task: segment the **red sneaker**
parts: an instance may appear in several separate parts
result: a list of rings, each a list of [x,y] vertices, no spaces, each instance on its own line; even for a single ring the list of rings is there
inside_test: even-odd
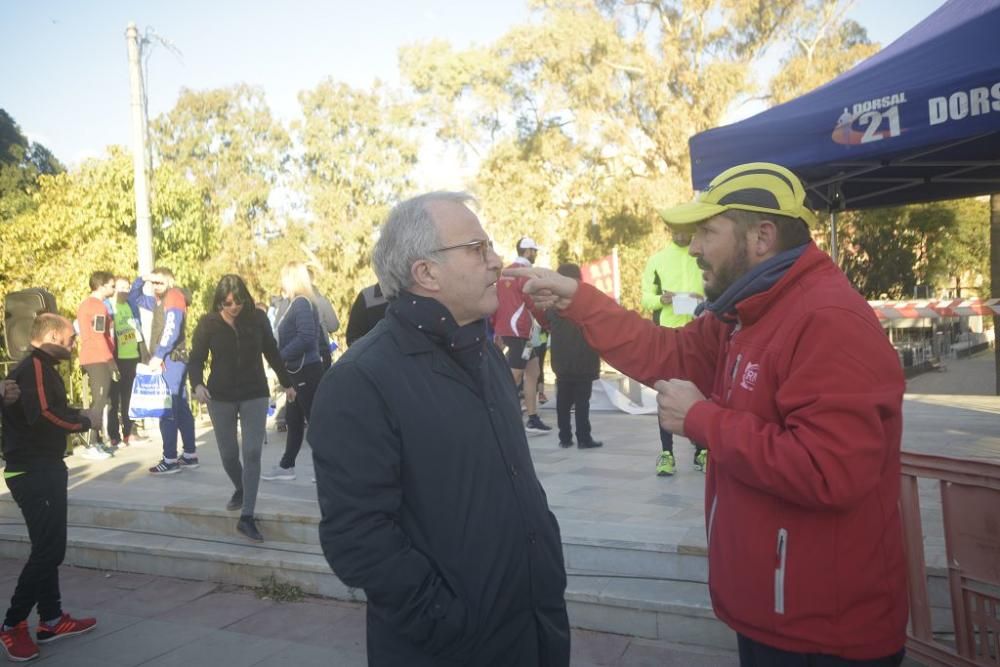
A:
[[[47,643],[63,637],[71,636],[81,634],[89,631],[96,627],[97,622],[95,618],[74,619],[68,614],[64,613],[61,617],[59,621],[53,624],[40,623],[36,632],[36,639],[39,644]]]
[[[0,631],[0,641],[10,661],[27,661],[39,656],[39,651],[37,646],[31,639],[26,620],[22,621],[11,629]]]

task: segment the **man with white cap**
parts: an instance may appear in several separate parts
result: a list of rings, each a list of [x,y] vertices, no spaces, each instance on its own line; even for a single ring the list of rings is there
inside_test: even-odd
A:
[[[530,343],[532,329],[536,322],[545,323],[543,312],[536,309],[531,299],[524,294],[522,288],[527,279],[512,277],[502,277],[497,284],[499,306],[493,317],[495,334],[501,337],[506,347],[506,355],[516,385],[523,381],[523,395],[527,418],[525,430],[529,433],[540,434],[549,433],[553,429],[544,423],[537,414],[538,392],[538,382],[540,374],[540,361]],[[538,246],[531,237],[522,237],[517,244],[518,256],[508,268],[531,267],[537,257]]]
[[[900,513],[902,400],[905,384],[898,358],[870,307],[833,262],[811,241],[808,224],[815,222],[800,181],[791,171],[771,163],[750,163],[724,170],[693,202],[662,211],[665,222],[694,228],[689,251],[702,270],[708,313],[677,329],[659,326],[621,307],[592,287],[543,269],[520,269],[509,272],[527,280],[524,288],[539,307],[554,307],[580,325],[588,342],[613,366],[657,389],[660,425],[708,448],[705,508],[712,603],[717,616],[736,631],[743,667],[819,664],[832,667],[895,666],[902,662],[908,613],[905,564]]]

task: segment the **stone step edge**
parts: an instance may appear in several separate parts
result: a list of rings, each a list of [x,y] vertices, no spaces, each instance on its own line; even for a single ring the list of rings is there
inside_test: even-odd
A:
[[[638,541],[574,534],[563,529],[561,535],[563,543],[568,545],[637,551],[708,557],[705,545],[693,545],[664,542]],[[74,508],[87,507],[126,512],[144,512],[155,513],[159,512],[175,515],[186,515],[219,519],[232,520],[235,514],[224,510],[187,505],[163,505],[129,501],[128,502],[103,499],[76,499],[70,499],[69,505],[71,513]],[[258,522],[275,521],[317,525],[320,518],[315,515],[291,513],[286,511],[272,511],[260,510],[254,513]],[[20,518],[20,512],[12,498],[0,496],[0,506],[7,505],[12,511],[0,515],[0,517]],[[305,501],[286,500],[282,502],[310,504]]]
[[[249,565],[276,570],[276,577],[284,569],[336,577],[322,554],[280,548],[280,543],[248,544],[232,541],[172,537],[168,545],[139,544],[131,541],[113,539],[124,532],[109,529],[73,527],[68,533],[68,547],[122,552],[129,551],[150,556],[169,558],[182,554],[188,559],[203,558],[228,564]],[[566,600],[649,612],[669,613],[714,619],[710,605],[704,604],[634,599],[626,596],[600,592],[606,589],[606,585],[593,588],[579,585],[589,574],[570,571],[566,595]],[[0,526],[0,542],[28,544],[28,538],[23,527]],[[637,578],[602,575],[592,578],[607,581],[633,580]],[[227,553],[223,550],[211,550],[211,543],[237,548],[236,552]],[[680,585],[704,587],[707,600],[707,586],[693,582],[676,582]],[[359,591],[348,598],[354,600],[363,599],[363,593]],[[654,580],[662,584],[666,580]]]

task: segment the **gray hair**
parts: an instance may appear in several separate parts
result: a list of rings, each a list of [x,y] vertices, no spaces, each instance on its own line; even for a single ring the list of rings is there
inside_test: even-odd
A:
[[[410,287],[413,282],[411,269],[415,261],[432,258],[441,243],[435,223],[428,206],[435,202],[450,202],[464,205],[470,202],[477,203],[476,199],[468,192],[436,191],[417,196],[397,204],[389,214],[380,231],[380,236],[373,251],[373,267],[385,298],[395,298],[401,290]]]

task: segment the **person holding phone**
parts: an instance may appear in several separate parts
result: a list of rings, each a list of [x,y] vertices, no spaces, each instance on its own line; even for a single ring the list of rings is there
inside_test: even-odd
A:
[[[108,404],[110,391],[117,374],[117,366],[115,360],[115,344],[112,336],[113,320],[105,301],[115,293],[115,280],[113,274],[106,271],[96,271],[91,274],[89,281],[91,293],[80,305],[77,312],[77,327],[79,331],[79,362],[88,379],[91,398],[90,412],[99,418],[93,422],[88,445],[83,457],[94,460],[108,459],[114,450],[103,443],[101,415]]]

